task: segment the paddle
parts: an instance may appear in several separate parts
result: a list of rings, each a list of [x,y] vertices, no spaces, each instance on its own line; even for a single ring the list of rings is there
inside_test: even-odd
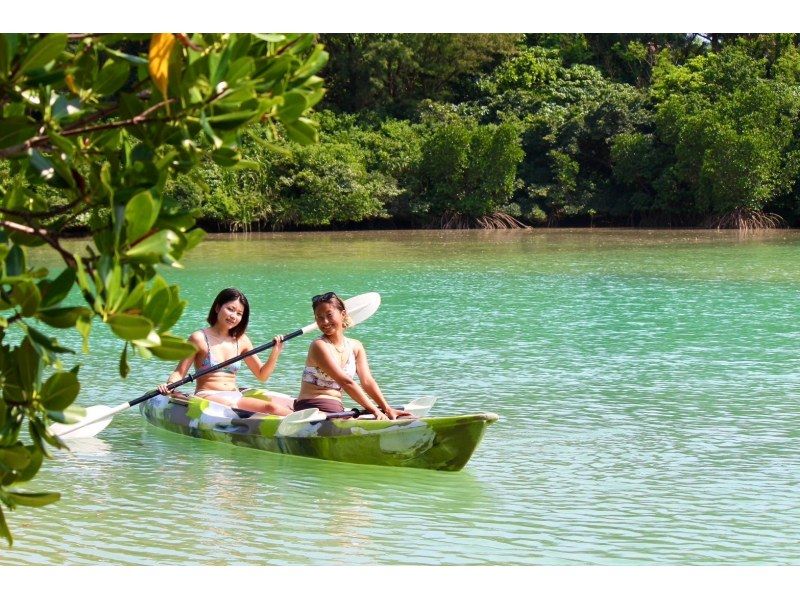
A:
[[[53,434],[63,439],[67,436],[71,439],[93,437],[105,428],[110,422],[114,415],[129,408],[159,395],[157,388],[135,399],[112,408],[104,405],[91,406],[86,409],[86,414],[80,422],[73,424],[66,424],[54,423],[47,429]],[[348,313],[353,321],[353,325],[363,322],[376,312],[381,303],[380,295],[374,292],[370,292],[350,298],[344,302]],[[167,389],[171,390],[274,346],[275,342],[271,341],[238,356],[200,370],[168,385]],[[317,323],[313,323],[284,336],[284,341],[300,336],[318,329]]]
[[[279,436],[291,436],[295,434],[307,424],[319,422],[329,419],[351,417],[359,417],[367,412],[358,408],[340,412],[326,413],[314,408],[309,408],[289,414],[283,418],[276,431]],[[402,407],[392,407],[395,409],[409,412],[416,417],[424,417],[436,401],[436,397],[422,397],[413,400]]]

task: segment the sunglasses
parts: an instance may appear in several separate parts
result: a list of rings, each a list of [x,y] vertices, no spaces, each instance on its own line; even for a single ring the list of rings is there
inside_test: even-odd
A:
[[[315,306],[321,303],[330,301],[335,298],[338,299],[338,296],[333,292],[327,292],[327,293],[316,295],[312,297],[312,306]]]

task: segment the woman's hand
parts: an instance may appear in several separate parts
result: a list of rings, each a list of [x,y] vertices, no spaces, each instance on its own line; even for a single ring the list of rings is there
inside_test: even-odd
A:
[[[276,356],[280,355],[284,347],[284,339],[283,335],[278,335],[273,338],[274,344],[272,351]]]
[[[394,420],[400,417],[415,417],[411,413],[403,410],[396,410],[390,407],[386,410],[386,415],[390,420]]]
[[[157,386],[157,389],[161,395],[167,396],[171,396],[174,392],[168,389],[168,387],[169,381],[168,383],[164,383]]]
[[[386,414],[381,411],[376,409],[376,410],[372,412],[376,420],[388,420],[389,418]]]

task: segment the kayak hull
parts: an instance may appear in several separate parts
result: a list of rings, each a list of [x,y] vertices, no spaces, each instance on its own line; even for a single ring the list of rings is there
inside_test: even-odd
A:
[[[156,397],[140,405],[140,411],[150,424],[174,433],[277,453],[361,464],[457,471],[466,465],[484,434],[486,427],[499,418],[495,413],[481,413],[455,416],[379,421],[373,419],[339,418],[305,424],[294,428],[289,436],[278,433],[281,417],[256,413],[248,417],[239,417],[236,413],[201,398],[193,397],[186,402],[175,403],[164,397]]]

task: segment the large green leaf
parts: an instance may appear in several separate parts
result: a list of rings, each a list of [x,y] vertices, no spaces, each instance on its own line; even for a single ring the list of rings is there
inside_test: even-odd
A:
[[[148,263],[155,263],[165,259],[169,262],[168,255],[170,252],[172,245],[178,242],[178,237],[175,232],[168,230],[161,230],[140,242],[126,252],[125,255],[134,261],[142,261]]]
[[[0,470],[4,469],[9,470],[15,470],[19,471],[27,467],[31,460],[31,454],[21,443],[15,446],[7,447],[0,447]]]
[[[41,295],[39,289],[33,282],[27,281],[21,281],[13,285],[10,297],[15,304],[19,306],[23,316],[28,317],[34,314],[38,308],[41,300]]]
[[[11,500],[18,505],[33,507],[39,507],[54,503],[60,499],[60,494],[43,492],[32,493],[8,492],[8,495]]]
[[[91,330],[92,320],[92,314],[80,316],[76,322],[75,327],[82,336],[82,351],[87,354],[89,350],[89,335]]]
[[[180,300],[179,297],[177,287],[171,287],[170,290],[171,295],[170,304],[168,308],[163,315],[158,327],[159,332],[165,332],[171,329],[177,322],[185,309],[186,301]]]
[[[135,286],[133,290],[128,292],[126,298],[119,307],[118,311],[123,312],[129,312],[136,309],[140,310],[145,291],[145,286],[144,282],[141,282]]]
[[[295,121],[284,123],[289,138],[303,145],[309,145],[317,142],[319,137],[318,129],[315,127],[313,122],[305,118],[300,118]]]
[[[61,346],[56,338],[47,336],[36,329],[32,326],[26,325],[27,333],[32,342],[46,352],[51,353],[75,353],[71,348]]]
[[[63,308],[54,308],[46,310],[41,310],[36,313],[36,317],[49,326],[56,328],[70,328],[74,327],[78,319],[82,316],[91,316],[90,309],[83,307],[65,307]]]
[[[156,331],[152,331],[144,338],[131,341],[132,345],[136,348],[145,348],[149,349],[160,345],[161,341],[160,337]]]
[[[126,342],[120,356],[119,363],[119,373],[121,378],[125,379],[130,372],[130,368],[127,357],[128,353],[128,343]]]
[[[56,33],[47,35],[35,43],[33,47],[26,53],[25,57],[20,66],[19,72],[23,73],[27,73],[35,69],[42,68],[55,59],[64,51],[67,43],[67,34]]]
[[[147,338],[149,334],[153,331],[153,326],[149,319],[142,316],[123,314],[115,314],[108,319],[108,323],[115,335],[127,341],[132,341]]]
[[[19,471],[18,477],[18,481],[28,481],[33,478],[40,468],[45,454],[35,446],[26,446],[27,450],[29,451],[30,461],[26,467]]]
[[[150,347],[150,351],[156,356],[161,359],[171,361],[176,361],[184,359],[194,354],[197,350],[193,344],[174,336],[165,334],[161,334],[161,345]]]
[[[221,147],[221,148],[214,150],[211,155],[212,158],[215,163],[223,167],[234,167],[240,162],[241,156],[238,151],[227,147]]]
[[[303,66],[295,72],[294,76],[296,80],[303,80],[315,74],[324,67],[327,62],[329,57],[328,53],[324,51],[322,46],[318,45]]]
[[[86,416],[86,409],[75,404],[71,404],[66,409],[59,411],[47,410],[47,416],[53,421],[61,423],[70,424],[77,423]]]
[[[13,53],[10,42],[10,35],[6,34],[0,33],[0,80],[3,80],[7,78],[11,59]]]
[[[25,267],[25,256],[24,251],[20,246],[15,245],[9,250],[5,259],[6,275],[9,276],[17,276],[23,274]]]
[[[13,537],[9,529],[1,506],[0,507],[0,536],[5,537],[9,545],[9,546],[13,546]]]
[[[40,308],[48,308],[56,305],[64,299],[72,288],[76,279],[75,271],[70,268],[65,268],[57,277],[51,281],[43,281],[38,285],[40,289],[42,297]]]
[[[226,79],[230,86],[231,85],[236,84],[239,80],[251,75],[255,68],[255,62],[253,58],[248,56],[244,56],[231,63]]]
[[[26,117],[18,116],[20,117],[9,117],[0,119],[0,149],[23,143],[25,141],[36,134],[36,126],[30,123]]]
[[[147,66],[148,60],[142,57],[129,54],[103,44],[98,44],[104,51],[113,56],[125,60],[134,65],[139,66]]]
[[[132,243],[137,240],[146,233],[150,231],[158,215],[160,207],[160,203],[153,198],[149,191],[145,191],[137,194],[128,202],[125,208],[126,232],[128,241]]]
[[[99,71],[96,82],[92,89],[99,96],[111,95],[117,91],[125,84],[129,77],[130,71],[130,65],[123,61],[108,60]]]
[[[245,125],[254,121],[260,116],[260,112],[256,110],[239,111],[215,115],[207,117],[207,122],[212,126],[214,130],[219,132],[239,129]]]
[[[279,108],[277,115],[280,120],[284,123],[292,122],[297,120],[307,108],[306,96],[302,93],[293,91],[286,93],[283,97],[284,101],[283,105]]]
[[[30,338],[26,337],[15,351],[14,356],[16,359],[19,376],[20,385],[23,390],[29,390],[34,388],[39,378],[39,374],[41,367],[41,362],[38,354]]]
[[[145,302],[142,314],[150,320],[158,327],[170,304],[171,294],[168,286],[161,276],[157,276]]]
[[[77,375],[71,372],[56,372],[46,381],[41,390],[41,400],[45,407],[50,410],[61,411],[70,405],[76,398],[80,390],[80,386]]]

